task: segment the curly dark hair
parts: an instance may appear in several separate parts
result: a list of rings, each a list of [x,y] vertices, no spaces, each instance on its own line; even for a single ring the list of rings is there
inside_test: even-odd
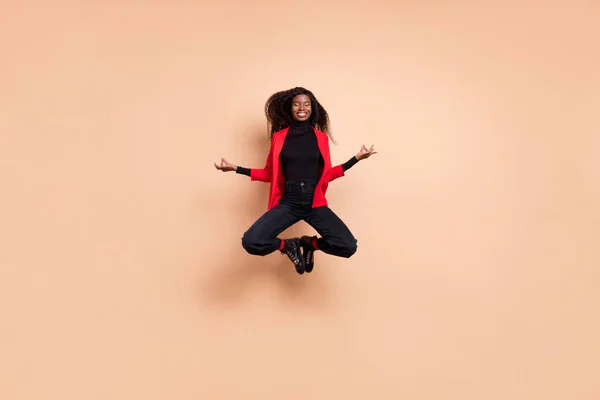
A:
[[[335,143],[331,133],[330,123],[328,114],[324,107],[320,104],[313,93],[308,89],[301,87],[296,87],[291,89],[277,92],[271,95],[266,102],[264,110],[267,120],[267,125],[269,133],[269,137],[272,138],[273,134],[289,126],[293,123],[293,119],[291,110],[293,97],[303,94],[310,98],[312,111],[309,120],[309,125],[327,134],[331,140]]]

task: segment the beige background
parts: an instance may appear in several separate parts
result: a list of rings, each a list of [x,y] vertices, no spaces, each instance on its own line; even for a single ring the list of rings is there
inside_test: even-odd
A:
[[[600,251],[596,249],[600,229],[600,7],[596,1],[424,2],[372,1],[148,2],[2,1],[0,17],[0,396],[1,400],[264,399],[544,399],[600,399]],[[313,275],[297,276],[288,260],[277,254],[262,258],[245,254],[240,241],[243,231],[267,208],[267,185],[215,170],[212,163],[222,157],[248,167],[262,167],[268,148],[262,107],[270,93],[298,85],[312,89],[330,112],[337,146],[332,145],[332,160],[343,163],[364,144],[374,143],[381,152],[330,185],[328,200],[359,239],[359,251],[349,260],[318,254]],[[313,232],[302,222],[286,232],[286,236]]]

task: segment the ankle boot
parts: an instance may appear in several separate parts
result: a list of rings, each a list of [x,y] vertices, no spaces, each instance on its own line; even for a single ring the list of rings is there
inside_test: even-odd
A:
[[[309,273],[313,271],[314,265],[314,253],[315,249],[312,243],[313,239],[316,239],[316,236],[301,236],[300,241],[303,252],[303,257],[305,264],[305,271]]]
[[[304,259],[301,252],[301,246],[299,238],[293,238],[291,239],[284,239],[284,247],[281,253],[287,255],[294,265],[297,273],[302,275],[305,271],[305,264]]]

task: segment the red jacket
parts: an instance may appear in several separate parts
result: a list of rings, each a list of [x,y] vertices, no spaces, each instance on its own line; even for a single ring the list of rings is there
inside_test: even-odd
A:
[[[284,192],[284,178],[281,172],[280,153],[283,147],[284,141],[290,127],[284,129],[274,133],[272,137],[270,150],[266,162],[265,167],[261,169],[252,168],[250,176],[252,181],[270,182],[270,186],[268,204],[268,211],[278,204]],[[330,158],[329,145],[329,138],[324,132],[314,129],[317,139],[319,149],[324,161],[324,163],[320,171],[320,178],[316,186],[312,208],[328,205],[325,195],[330,182],[345,175],[342,165],[332,166]]]

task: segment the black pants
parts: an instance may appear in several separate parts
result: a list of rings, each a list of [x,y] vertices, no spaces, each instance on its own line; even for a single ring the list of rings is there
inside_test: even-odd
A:
[[[265,256],[280,248],[281,240],[277,236],[286,229],[302,219],[315,229],[322,236],[317,241],[317,247],[323,252],[336,256],[349,258],[357,251],[357,241],[343,221],[327,206],[312,208],[313,197],[317,181],[311,180],[294,182],[286,182],[284,193],[278,205],[265,213],[243,234],[242,245],[249,254]]]

